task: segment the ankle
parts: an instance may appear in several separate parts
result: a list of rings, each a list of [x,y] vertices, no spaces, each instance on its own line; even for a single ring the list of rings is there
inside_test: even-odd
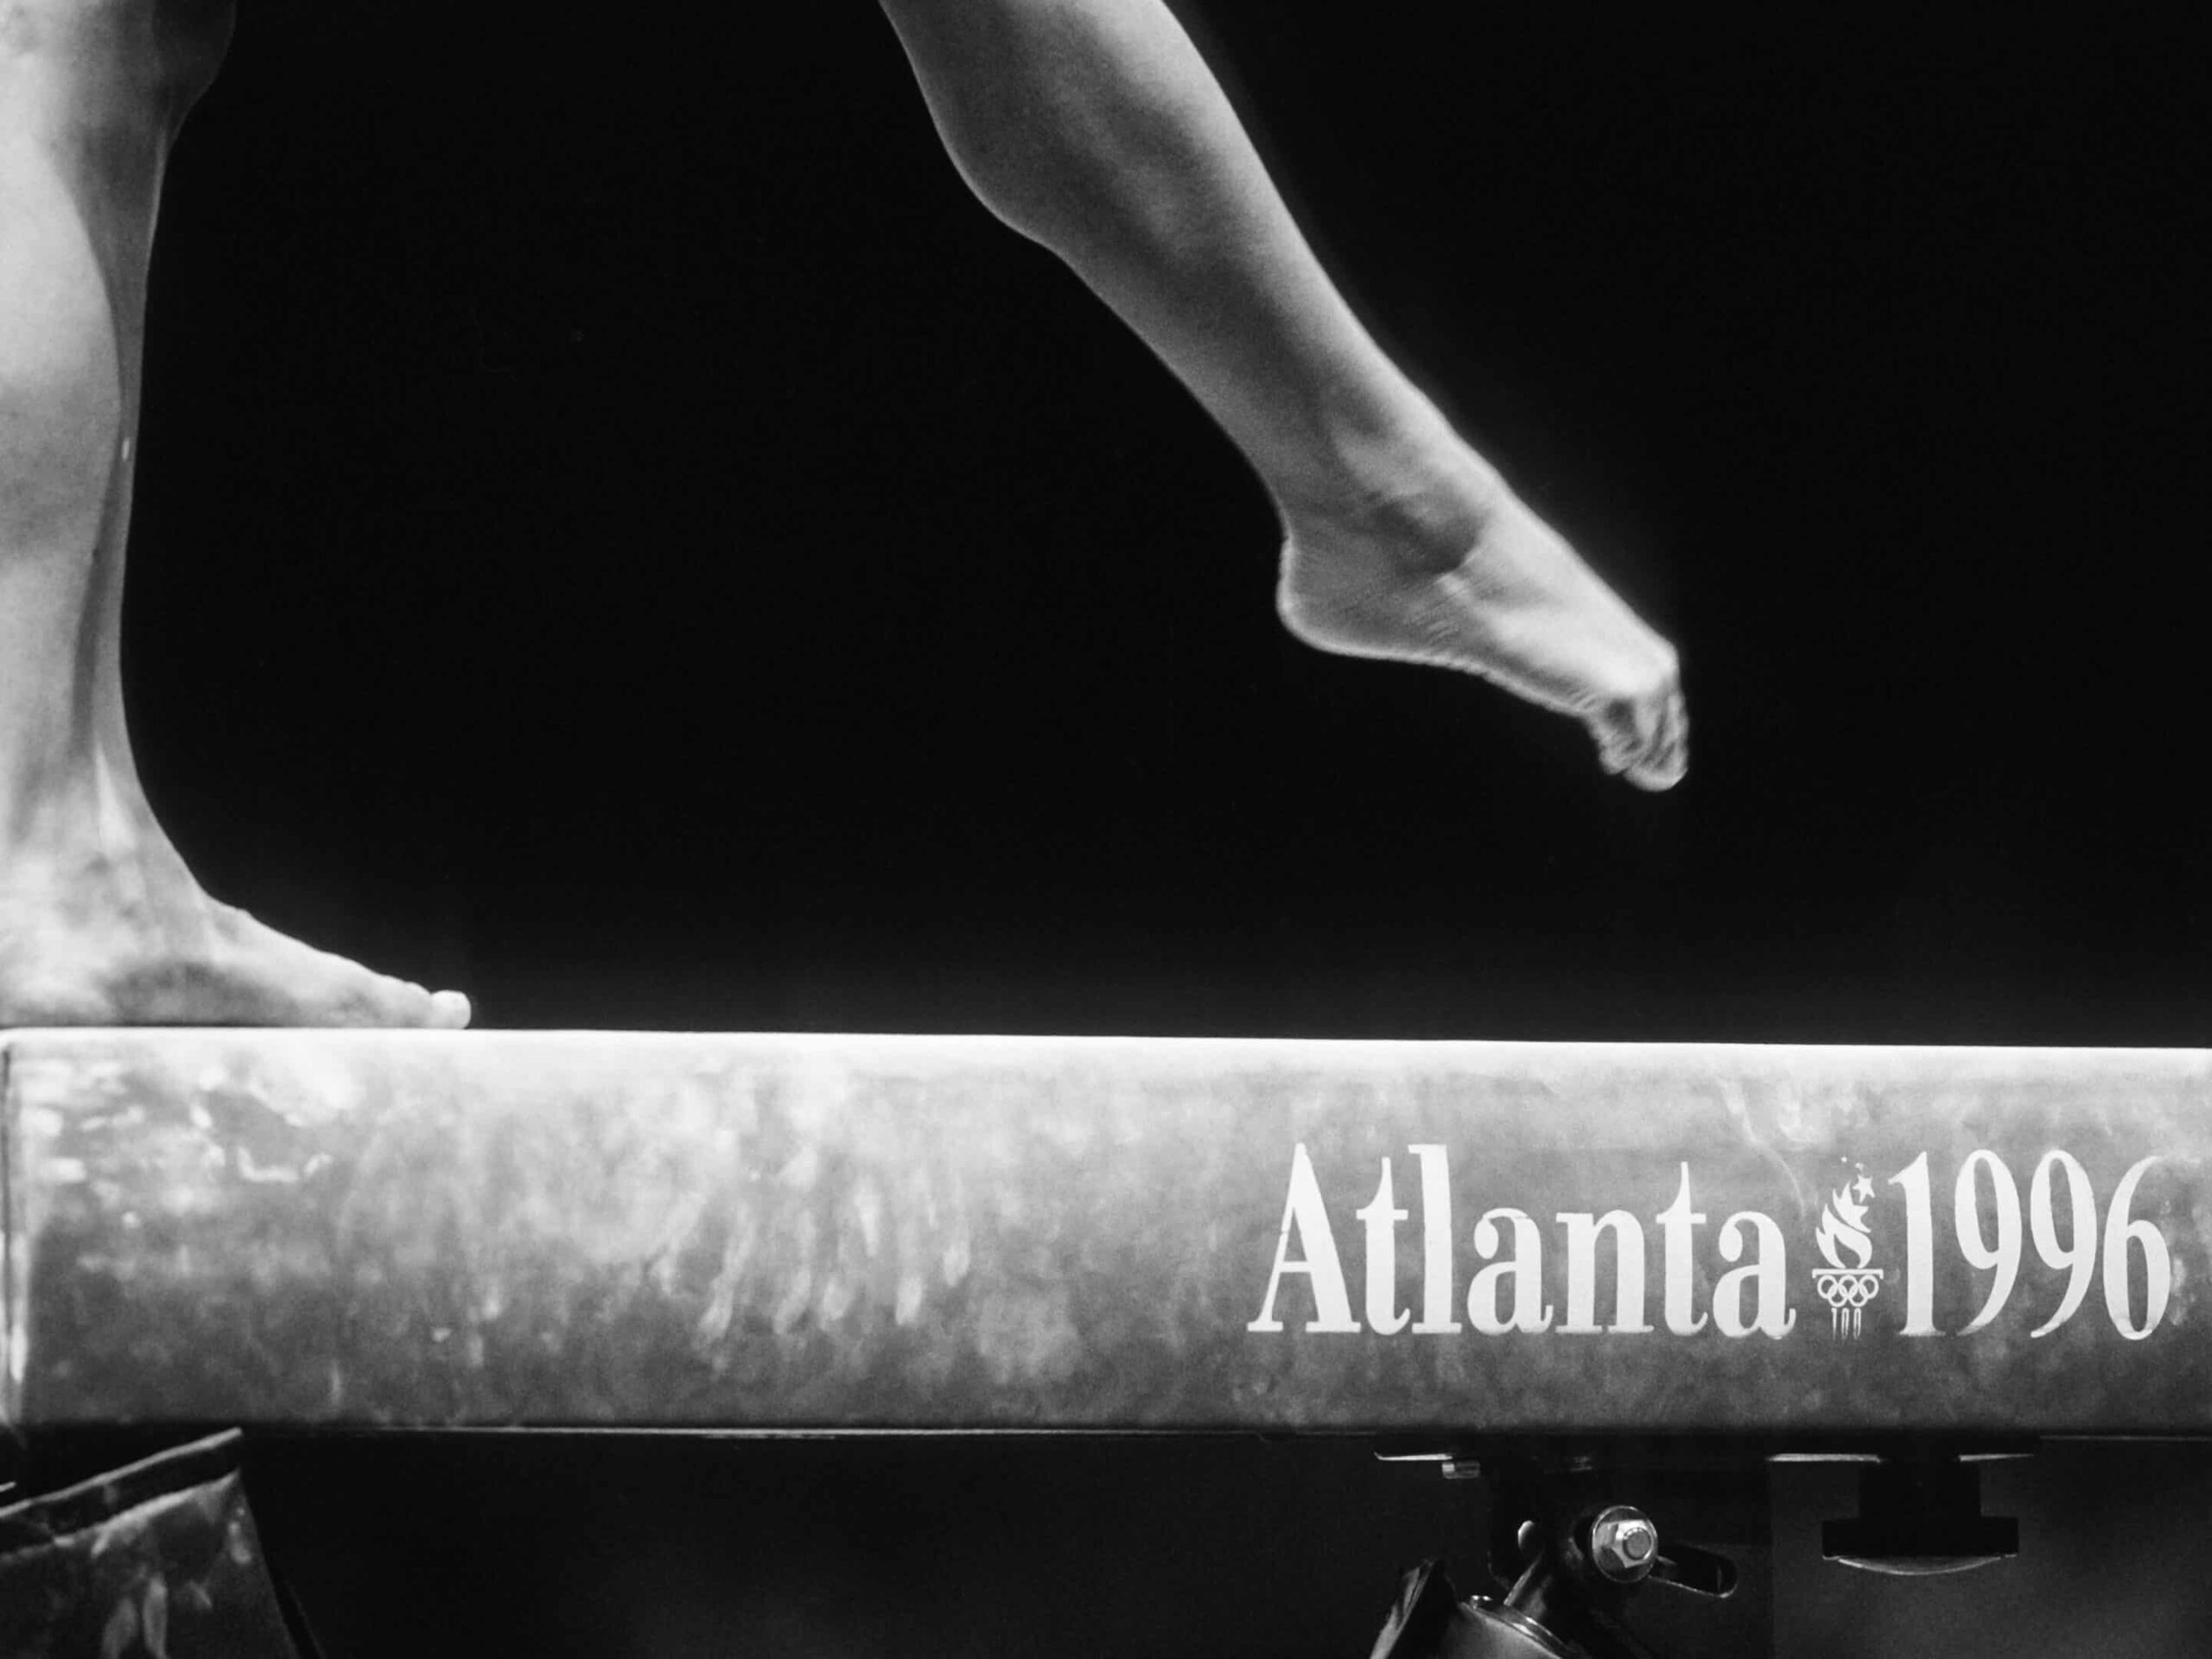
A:
[[[1297,489],[1277,492],[1275,499],[1292,542],[1304,553],[1381,556],[1423,575],[1440,575],[1459,566],[1513,499],[1498,474],[1429,409],[1427,419],[1407,422],[1389,434],[1332,440],[1327,471]]]
[[[124,871],[138,872],[140,880],[158,876],[180,861],[136,784],[96,761],[60,771],[35,769],[12,776],[0,791],[0,888],[70,887],[87,883],[111,884]]]

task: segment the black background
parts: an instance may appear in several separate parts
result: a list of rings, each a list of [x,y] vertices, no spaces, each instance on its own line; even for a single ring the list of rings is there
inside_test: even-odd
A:
[[[156,270],[129,652],[140,749],[159,804],[216,890],[335,948],[476,995],[490,1024],[2199,1043],[2208,981],[2202,681],[2202,62],[2172,41],[2078,32],[1827,25],[1685,33],[1418,10],[1352,27],[1332,8],[1215,6],[1195,15],[1332,270],[1473,437],[1683,652],[1697,745],[1688,786],[1654,800],[1603,778],[1578,731],[1469,680],[1324,658],[1291,643],[1272,618],[1273,518],[1242,461],[1160,368],[1058,264],[976,206],[938,148],[894,38],[871,6],[798,8],[755,30],[474,3],[427,29],[373,12],[251,15],[175,158]]]
[[[385,8],[253,12],[175,159],[156,259],[127,650],[137,741],[156,804],[214,891],[321,944],[474,996],[490,1025],[2204,1044],[2212,906],[2203,796],[2204,63],[2175,34],[1862,19],[1688,29],[1449,9],[1208,4],[1188,12],[1332,272],[1473,439],[1682,652],[1694,728],[1690,781],[1656,798],[1604,778],[1578,730],[1469,680],[1305,652],[1272,618],[1273,518],[1243,464],[1160,366],[1056,264],[977,207],[940,151],[894,38],[872,6],[793,7],[735,22],[479,1],[427,17]],[[1270,1569],[1208,1497],[1242,1477],[1197,1461],[1087,1489],[1135,1537],[1164,1505],[1235,1599],[1330,1598],[1371,1627],[1389,1586]],[[953,1530],[983,1541],[894,1583],[960,1580],[1029,1537],[1035,1469],[994,1453]],[[784,1633],[733,1611],[724,1636],[639,1651],[893,1651],[893,1640]],[[1173,1637],[1187,1599],[1124,1641],[1164,1651],[1249,1650]],[[859,1452],[824,1465],[855,1504],[872,1478]],[[2158,1525],[2207,1526],[2202,1500],[2176,1498]],[[448,1510],[473,1476],[421,1474]],[[512,1601],[487,1546],[479,1597]],[[853,1573],[893,1572],[857,1541]]]

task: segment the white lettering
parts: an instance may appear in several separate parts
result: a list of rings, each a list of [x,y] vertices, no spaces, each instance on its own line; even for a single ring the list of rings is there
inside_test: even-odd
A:
[[[1889,1178],[1890,1184],[1902,1187],[1906,1199],[1906,1320],[1900,1334],[1913,1338],[1942,1335],[1934,1323],[1934,1255],[1931,1187],[1928,1154],[1923,1151],[1904,1169]]]
[[[1424,1255],[1422,1313],[1413,1330],[1415,1334],[1457,1334],[1465,1328],[1454,1317],[1452,1290],[1453,1264],[1452,1205],[1446,1147],[1440,1144],[1414,1144],[1408,1148],[1421,1165]]]
[[[1598,1218],[1587,1213],[1560,1213],[1556,1219],[1565,1228],[1567,1258],[1567,1319],[1559,1329],[1562,1334],[1594,1334],[1607,1328],[1595,1323],[1597,1249],[1599,1234],[1610,1230],[1614,1236],[1616,1281],[1613,1332],[1643,1334],[1653,1328],[1644,1321],[1644,1240],[1640,1223],[1626,1211],[1614,1210]]]
[[[1373,1201],[1356,1214],[1365,1228],[1365,1314],[1370,1327],[1378,1334],[1393,1335],[1405,1326],[1411,1314],[1397,1307],[1395,1241],[1395,1224],[1408,1218],[1407,1211],[1393,1207],[1392,1173],[1389,1158],[1382,1160],[1382,1177]]]
[[[1771,1217],[1758,1212],[1745,1211],[1732,1215],[1722,1226],[1719,1239],[1721,1255],[1730,1262],[1739,1261],[1745,1249],[1743,1224],[1749,1223],[1758,1240],[1758,1254],[1754,1262],[1722,1274],[1715,1287],[1712,1318],[1724,1337],[1744,1338],[1754,1330],[1777,1340],[1795,1326],[1796,1312],[1787,1307],[1786,1245],[1780,1228]],[[1757,1313],[1748,1324],[1742,1318],[1741,1303],[1745,1282],[1756,1284]]]
[[[1484,1213],[1473,1231],[1476,1252],[1486,1262],[1497,1255],[1502,1242],[1496,1221],[1504,1219],[1512,1224],[1514,1241],[1513,1256],[1481,1269],[1470,1284],[1466,1303],[1469,1319],[1479,1332],[1494,1335],[1514,1330],[1533,1334],[1550,1328],[1554,1310],[1541,1300],[1541,1235],[1537,1224],[1525,1213],[1516,1209],[1493,1209]],[[1499,1287],[1510,1276],[1514,1281],[1514,1311],[1509,1319],[1498,1313]]]
[[[2129,1341],[2143,1340],[2158,1327],[2166,1311],[2173,1279],[2170,1252],[2159,1227],[2152,1220],[2133,1218],[2130,1213],[2139,1183],[2148,1170],[2160,1160],[2154,1155],[2138,1160],[2122,1177],[2107,1214],[2104,1241],[2104,1287],[2108,1312],[2115,1329]],[[2133,1321],[2129,1246],[2139,1249],[2145,1265],[2145,1318],[2139,1325]]]
[[[2036,1339],[2044,1336],[2069,1321],[2082,1306],[2090,1287],[2097,1246],[2094,1192],[2085,1168],[2066,1151],[2056,1149],[2047,1152],[2034,1171],[2031,1189],[2031,1232],[2039,1256],[2048,1268],[2069,1274],[2068,1287],[2059,1307],[2047,1321],[2029,1333]],[[2070,1239],[2063,1247],[2057,1240],[2050,1177],[2054,1166],[2064,1171],[2069,1194]]]
[[[1681,1180],[1675,1201],[1656,1218],[1664,1236],[1663,1311],[1667,1328],[1675,1335],[1694,1335],[1705,1327],[1707,1317],[1694,1311],[1694,1231],[1708,1218],[1692,1209],[1690,1173],[1687,1161],[1681,1164]]]
[[[1309,1332],[1356,1333],[1362,1328],[1351,1317],[1347,1293],[1325,1207],[1304,1143],[1296,1145],[1274,1265],[1260,1316],[1245,1328],[1251,1332],[1277,1332],[1285,1328],[1274,1316],[1275,1296],[1282,1276],[1288,1272],[1307,1274],[1318,1317],[1305,1326]],[[1302,1253],[1300,1260],[1289,1260],[1293,1224],[1298,1229]]]

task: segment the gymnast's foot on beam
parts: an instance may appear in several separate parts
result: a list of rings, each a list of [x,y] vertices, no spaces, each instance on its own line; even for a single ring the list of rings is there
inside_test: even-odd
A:
[[[148,269],[162,168],[183,115],[215,73],[231,29],[231,7],[221,0],[0,0],[0,1025],[463,1026],[467,1001],[390,979],[292,940],[207,897],[160,829],[137,780],[124,718],[119,664],[123,569],[131,497]]]
[[[467,998],[451,991],[434,994],[299,943],[207,896],[159,831],[132,830],[75,837],[56,854],[12,853],[0,868],[0,1027],[172,1025],[463,1027],[471,1014]]]
[[[1605,768],[1647,790],[1666,790],[1681,780],[1687,768],[1688,729],[1674,649],[1651,630],[1480,460],[1460,446],[1458,456],[1399,475],[1380,490],[1354,490],[1323,508],[1282,508],[1287,531],[1276,600],[1284,623],[1301,641],[1338,654],[1431,664],[1471,673],[1541,706],[1579,720],[1591,731]]]

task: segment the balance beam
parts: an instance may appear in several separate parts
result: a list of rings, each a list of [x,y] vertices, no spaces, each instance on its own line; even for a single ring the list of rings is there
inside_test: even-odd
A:
[[[1717,1433],[1808,1441],[1878,1433],[2212,1434],[2212,1057],[2200,1052],[859,1036],[79,1030],[0,1034],[0,1226],[5,1227],[0,1412],[15,1423],[691,1427],[767,1433],[956,1429]]]

